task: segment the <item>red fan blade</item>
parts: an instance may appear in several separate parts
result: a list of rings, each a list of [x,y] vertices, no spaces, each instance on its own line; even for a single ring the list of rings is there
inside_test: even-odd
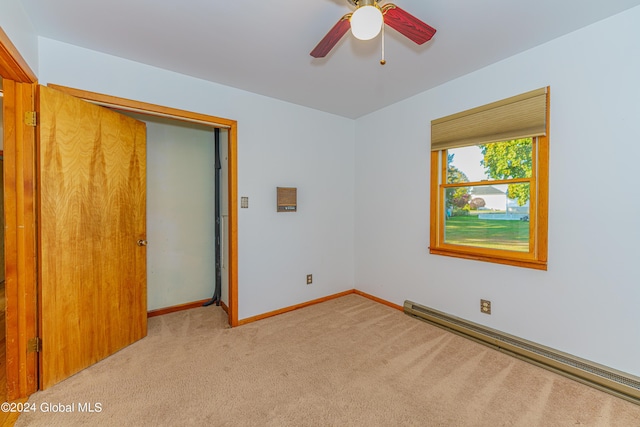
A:
[[[420,45],[428,41],[432,38],[436,31],[437,30],[402,9],[393,4],[389,3],[381,7],[383,14],[385,23],[405,36],[414,42]]]
[[[348,13],[343,16],[325,36],[312,51],[310,54],[313,57],[318,58],[325,57],[344,35],[350,28],[350,22],[349,20],[352,14]]]

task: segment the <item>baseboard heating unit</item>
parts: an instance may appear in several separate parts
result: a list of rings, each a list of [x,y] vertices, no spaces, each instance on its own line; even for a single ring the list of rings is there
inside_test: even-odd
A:
[[[404,312],[408,315],[435,325],[494,348],[498,350],[598,389],[629,401],[636,404],[640,404],[640,378],[548,347],[507,334],[421,305],[407,300],[404,304]]]

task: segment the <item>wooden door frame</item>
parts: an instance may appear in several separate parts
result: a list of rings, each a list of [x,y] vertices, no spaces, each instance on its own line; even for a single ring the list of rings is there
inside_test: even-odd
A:
[[[227,129],[229,134],[228,167],[229,171],[228,200],[229,224],[229,275],[228,306],[223,304],[223,308],[227,311],[229,324],[233,327],[238,326],[238,247],[237,243],[238,233],[237,173],[237,121],[163,106],[87,91],[49,83],[47,86],[84,100],[90,102],[117,110],[133,112],[147,115],[167,118],[209,126],[213,128],[217,127]]]
[[[36,280],[36,248],[35,127],[26,125],[24,118],[26,112],[35,110],[35,91],[37,77],[4,31],[0,27],[0,75],[3,79],[4,134],[3,138],[4,150],[5,255],[6,295],[6,348],[7,392],[8,400],[14,400],[28,396],[37,390],[37,353],[28,351],[29,340],[36,337],[36,311],[37,307]]]

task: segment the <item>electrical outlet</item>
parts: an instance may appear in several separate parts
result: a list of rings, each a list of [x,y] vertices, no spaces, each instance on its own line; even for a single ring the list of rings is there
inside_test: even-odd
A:
[[[306,281],[307,285],[313,284],[312,283],[312,274],[309,274],[305,277],[307,277],[307,283]]]
[[[481,299],[480,304],[480,309],[482,313],[491,315],[491,301],[487,300]]]

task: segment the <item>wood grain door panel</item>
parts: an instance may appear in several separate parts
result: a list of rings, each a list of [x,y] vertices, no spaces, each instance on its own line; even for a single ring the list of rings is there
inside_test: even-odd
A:
[[[39,198],[38,211],[39,249],[39,332],[42,342],[40,357],[40,388],[44,389],[99,361],[145,336],[147,331],[146,248],[137,244],[138,240],[146,240],[146,131],[144,123],[46,87],[38,87],[39,113],[38,176]]]

